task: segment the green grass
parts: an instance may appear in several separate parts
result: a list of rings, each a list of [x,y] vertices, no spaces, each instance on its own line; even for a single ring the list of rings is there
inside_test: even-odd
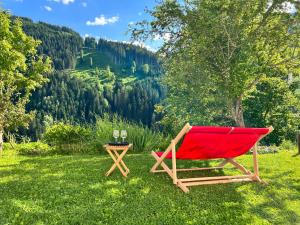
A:
[[[115,66],[107,55],[101,52],[93,50],[93,51],[84,52],[83,58],[83,62],[81,63],[77,63],[76,68],[76,69],[81,70],[91,69],[90,68],[90,57],[94,58],[93,59],[93,66],[96,66],[102,68],[106,68],[107,64],[108,65],[112,66],[112,69],[116,69],[116,70],[120,69],[117,67],[113,67]],[[79,58],[78,59],[79,61]]]
[[[145,75],[138,70],[134,75],[130,75],[131,71],[130,66],[126,65],[125,67],[126,63],[125,61],[119,62],[115,62],[111,56],[112,55],[96,50],[95,50],[86,49],[85,48],[82,61],[79,55],[77,58],[76,69],[73,71],[79,71],[76,73],[89,73],[94,71],[96,67],[101,70],[106,70],[109,65],[111,70],[118,78],[123,79],[131,76],[131,77],[130,81],[138,79],[143,79]],[[93,62],[93,64],[91,68],[90,62],[90,58],[92,58]],[[125,82],[126,84],[126,79]]]
[[[293,157],[294,152],[281,152],[277,154],[267,154],[259,156],[261,176],[270,184],[266,186],[256,183],[238,183],[192,187],[190,193],[185,194],[173,185],[169,177],[164,174],[150,174],[149,170],[154,162],[149,154],[128,154],[124,160],[131,171],[128,178],[123,178],[117,170],[109,177],[103,176],[113,161],[106,155],[83,155],[61,156],[33,157],[18,156],[12,151],[7,151],[0,160],[0,224],[148,224],[273,224],[300,224],[300,156]],[[240,162],[251,168],[252,159],[249,154],[240,158]],[[192,165],[199,166],[202,162],[189,162],[185,161],[179,163],[179,167]],[[224,174],[233,174],[232,169],[224,170]]]

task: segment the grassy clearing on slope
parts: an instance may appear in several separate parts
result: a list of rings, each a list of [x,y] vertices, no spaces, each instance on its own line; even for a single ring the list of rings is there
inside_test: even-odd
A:
[[[83,56],[83,60],[81,63],[77,63],[76,69],[81,70],[91,69],[90,68],[90,57],[94,58],[93,59],[93,67],[107,68],[105,67],[109,65],[111,66],[115,66],[114,65],[111,61],[107,55],[101,52],[97,51],[93,50],[95,51],[85,52],[85,54]],[[115,70],[120,70],[118,69],[120,68],[116,67],[111,68]],[[78,61],[80,61],[80,58],[78,58]]]
[[[125,224],[264,224],[300,224],[300,218],[300,172],[299,168],[300,157],[291,157],[296,152],[281,152],[277,154],[266,154],[259,157],[261,172],[261,177],[270,184],[266,186],[256,183],[238,183],[193,187],[189,193],[185,194],[173,185],[171,179],[164,174],[150,174],[149,170],[154,162],[150,154],[128,154],[124,159],[131,171],[128,178],[123,178],[117,170],[109,177],[103,176],[112,164],[110,157],[105,155],[86,155],[35,157],[16,156],[13,151],[6,151],[4,155],[0,160],[0,224]],[[251,168],[252,157],[248,155],[242,157],[239,161]],[[193,162],[181,161],[178,166],[200,166],[202,162]],[[233,170],[225,170],[224,174],[233,174]]]

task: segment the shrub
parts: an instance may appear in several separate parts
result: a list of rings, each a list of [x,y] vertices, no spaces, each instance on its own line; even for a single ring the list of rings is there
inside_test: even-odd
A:
[[[79,126],[80,125],[73,125],[61,123],[57,123],[47,128],[44,135],[43,140],[48,144],[56,149],[59,153],[66,154],[82,152],[86,152],[89,150],[89,146],[93,137],[93,133],[91,128]]]
[[[98,119],[95,126],[95,146],[100,147],[109,142],[114,140],[113,135],[113,129],[121,130],[126,129],[128,135],[126,141],[133,143],[133,151],[137,152],[138,151],[148,151],[155,150],[159,148],[162,149],[166,148],[169,143],[170,139],[169,137],[165,137],[162,133],[154,131],[142,125],[127,121],[116,116],[109,118],[108,116],[104,116],[104,118]]]
[[[40,142],[32,142],[28,143],[23,143],[15,145],[15,148],[18,153],[22,155],[32,155],[30,156],[39,155],[45,155],[50,153],[52,149],[47,144]]]
[[[10,150],[14,149],[13,148],[10,143],[4,142],[3,145],[3,150],[5,151]]]
[[[166,148],[169,143],[170,139],[169,137],[165,137],[162,133],[153,131],[150,129],[142,125],[127,121],[116,116],[111,117],[105,116],[97,121],[94,126],[84,127],[77,125],[58,123],[47,128],[43,138],[46,143],[55,148],[58,153],[66,154],[75,153],[94,153],[103,150],[103,145],[114,140],[112,133],[114,129],[122,130],[123,129],[127,130],[128,136],[125,140],[133,144],[133,151],[137,152],[140,151],[148,151]]]
[[[283,141],[279,147],[280,150],[295,150],[297,147],[296,146],[292,141],[288,140],[283,140]]]

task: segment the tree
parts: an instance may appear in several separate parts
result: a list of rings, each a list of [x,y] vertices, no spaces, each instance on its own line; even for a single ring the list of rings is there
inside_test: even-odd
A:
[[[83,63],[84,55],[84,51],[82,49],[80,52],[80,62]]]
[[[166,41],[161,50],[165,60],[165,68],[167,72],[165,82],[169,89],[167,106],[169,111],[172,111],[183,119],[196,117],[200,110],[205,117],[208,115],[208,121],[214,123],[220,118],[215,118],[222,112],[227,124],[232,122],[239,126],[244,126],[243,101],[248,91],[254,88],[265,77],[279,77],[284,80],[289,73],[299,74],[299,58],[300,54],[299,47],[300,36],[299,17],[298,11],[292,14],[287,9],[287,4],[292,5],[298,8],[300,3],[295,1],[244,0],[240,1],[226,0],[198,0],[172,1],[166,0],[158,4],[150,13],[154,19],[150,22],[140,22],[132,31],[132,38],[138,40],[144,40],[148,38],[160,37]],[[182,103],[181,108],[168,103]]]
[[[136,71],[136,62],[134,61],[132,61],[131,67],[131,71],[132,75],[134,75]]]
[[[144,74],[148,75],[146,74],[148,74],[150,69],[149,68],[149,64],[144,64],[143,66],[143,70]]]
[[[7,12],[0,11],[0,62],[0,150],[2,153],[3,143],[3,134],[5,129],[12,129],[21,126],[27,126],[34,113],[27,113],[25,109],[26,102],[28,103],[31,92],[42,84],[48,80],[42,75],[51,71],[50,59],[42,56],[38,56],[37,52],[37,48],[40,43],[24,33],[22,29],[22,22],[19,20],[15,20],[11,23],[10,16]]]
[[[96,39],[92,37],[86,37],[84,40],[84,46],[91,49],[95,49],[97,45]]]
[[[285,139],[294,140],[296,131],[298,128],[299,115],[300,107],[300,102],[293,93],[293,89],[284,81],[279,78],[273,77],[275,78],[266,78],[262,79],[255,89],[250,92],[246,97],[244,102],[245,114],[245,123],[254,126],[258,127],[263,126],[267,126],[271,123],[274,127],[274,131],[264,139],[265,142],[279,144]]]
[[[93,59],[94,58],[90,57],[90,67],[93,67]]]

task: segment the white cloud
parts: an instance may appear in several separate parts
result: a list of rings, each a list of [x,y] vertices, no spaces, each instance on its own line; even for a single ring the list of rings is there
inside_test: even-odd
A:
[[[53,11],[52,10],[52,8],[48,6],[44,6],[44,9],[48,11],[49,12]]]
[[[94,21],[88,21],[87,20],[86,25],[91,26],[102,26],[108,24],[112,24],[118,22],[119,18],[118,16],[114,16],[109,18],[107,18],[103,15],[102,15],[98,17],[95,17]]]
[[[87,3],[86,2],[82,2],[81,4],[83,7],[87,7]]]
[[[47,1],[51,1],[64,4],[65,5],[67,5],[71,3],[75,2],[75,0],[49,0]]]

